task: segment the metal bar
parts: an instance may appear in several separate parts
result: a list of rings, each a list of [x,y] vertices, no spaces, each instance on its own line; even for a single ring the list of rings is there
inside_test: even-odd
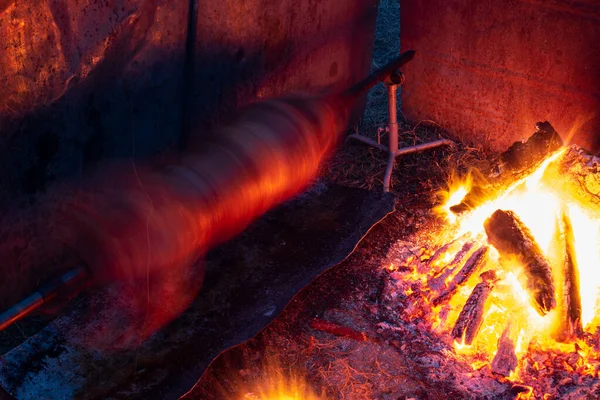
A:
[[[56,296],[63,288],[85,281],[88,274],[86,267],[79,267],[65,273],[60,277],[42,286],[35,292],[20,302],[10,308],[6,311],[0,314],[0,332],[14,323],[23,318]]]
[[[395,154],[397,156],[410,153],[429,149],[437,147],[444,145],[451,145],[456,144],[451,140],[445,139],[438,140],[413,146],[405,147],[397,150]]]
[[[359,82],[349,89],[341,94],[343,98],[356,98],[366,92],[376,84],[387,79],[398,70],[413,59],[415,54],[415,50],[407,50],[399,55],[397,58],[375,71],[365,79]]]
[[[392,152],[388,152],[388,161],[384,175],[384,189],[383,187],[384,192],[389,192],[390,188],[391,177],[394,165],[395,165],[395,156]]]
[[[397,109],[397,105],[396,101],[397,97],[397,84],[387,84],[388,94],[388,148],[391,151],[396,152],[398,148],[398,132]]]
[[[358,134],[351,134],[347,136],[347,139],[354,139],[365,143],[371,146],[383,151],[388,152],[388,147],[380,144],[362,135]]]
[[[0,331],[4,330],[15,322],[19,320],[41,306],[44,302],[44,298],[38,291],[29,296],[0,315]]]

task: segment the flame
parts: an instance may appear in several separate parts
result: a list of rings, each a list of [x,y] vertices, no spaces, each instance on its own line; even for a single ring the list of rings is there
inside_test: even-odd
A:
[[[314,389],[309,385],[307,381],[302,375],[294,371],[284,368],[278,360],[270,359],[262,365],[261,376],[238,393],[234,400],[327,400],[323,395],[318,395]]]
[[[449,265],[461,243],[457,238],[468,236],[483,245],[485,241],[484,221],[499,209],[513,211],[531,232],[552,266],[555,282],[561,282],[561,271],[552,255],[557,247],[559,233],[557,226],[562,214],[566,211],[572,227],[576,260],[575,264],[580,276],[581,321],[585,331],[592,332],[600,326],[600,317],[596,317],[600,303],[600,275],[596,271],[600,262],[600,225],[581,204],[569,203],[552,185],[560,176],[549,176],[549,166],[561,157],[566,149],[562,148],[545,159],[533,173],[512,183],[506,190],[482,199],[481,204],[468,212],[458,216],[452,213],[451,207],[463,201],[473,186],[473,180],[469,176],[462,180],[451,177],[448,191],[442,194],[443,204],[436,209],[450,224],[451,237],[458,241],[459,245],[447,251],[430,264],[432,269],[427,278],[443,276],[444,269],[449,274]],[[533,340],[539,348],[571,353],[575,344],[581,355],[592,354],[593,350],[581,339],[569,338],[569,342],[559,342],[556,334],[561,312],[556,309],[541,317],[531,304],[530,295],[523,286],[522,271],[517,260],[501,260],[497,251],[491,248],[487,269],[494,269],[497,274],[494,288],[485,302],[483,313],[484,317],[478,334],[471,345],[464,344],[464,340],[451,340],[457,354],[470,357],[474,369],[483,362],[491,363],[498,350],[498,341],[505,329],[509,329],[509,337],[515,348],[515,354],[519,360],[526,354]],[[453,294],[445,304],[432,308],[429,318],[432,329],[443,334],[451,331],[474,287],[481,281],[477,273],[472,275],[462,287]],[[519,364],[510,374],[508,380],[517,380],[523,368]],[[585,363],[581,368],[593,375],[595,367]],[[444,282],[447,288],[452,283],[452,275],[448,275]],[[411,280],[423,282],[423,278],[415,272]],[[530,398],[531,393],[522,393],[519,398]]]
[[[578,264],[580,276],[586,279],[580,279],[580,290],[582,305],[582,322],[584,327],[591,324],[598,309],[598,289],[600,286],[600,274],[596,273],[600,263],[600,257],[599,227],[596,221],[588,214],[578,206],[571,204],[569,207],[569,213],[573,227],[573,232],[575,239],[575,252],[578,258]]]

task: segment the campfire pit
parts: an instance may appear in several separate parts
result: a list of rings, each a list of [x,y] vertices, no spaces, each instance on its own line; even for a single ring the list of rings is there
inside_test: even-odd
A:
[[[450,181],[442,203],[434,208],[425,204],[401,208],[376,227],[347,261],[326,273],[297,296],[280,317],[253,340],[220,356],[187,397],[264,399],[268,388],[278,387],[278,398],[361,399],[444,399],[448,398],[521,399],[596,398],[600,393],[600,330],[596,315],[600,274],[594,273],[600,262],[598,206],[595,193],[597,159],[576,146],[560,147],[549,141],[543,152],[525,154],[531,159],[517,168],[496,168],[495,175],[473,190],[482,181],[465,177]],[[478,193],[477,201],[470,203],[468,209],[456,209],[468,193]],[[506,153],[498,162],[506,167]]]

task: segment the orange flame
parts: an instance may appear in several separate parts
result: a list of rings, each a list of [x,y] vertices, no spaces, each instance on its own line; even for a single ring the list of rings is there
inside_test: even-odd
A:
[[[260,376],[244,386],[232,400],[326,400],[323,394],[319,395],[311,386],[303,375],[296,371],[285,368],[277,358],[268,357],[264,362],[260,372]]]
[[[478,207],[458,217],[451,212],[450,207],[461,202],[472,187],[474,182],[468,177],[462,180],[451,179],[448,192],[441,194],[445,202],[435,210],[452,223],[452,234],[455,239],[468,233],[471,238],[485,238],[484,221],[497,209],[513,211],[531,231],[542,250],[552,263],[551,255],[557,234],[556,226],[561,210],[567,210],[571,222],[580,281],[580,292],[582,303],[581,320],[586,331],[593,332],[600,324],[598,316],[600,277],[595,271],[600,263],[600,224],[589,215],[584,206],[567,201],[551,184],[560,176],[548,176],[548,166],[558,160],[566,152],[564,147],[545,159],[533,173],[511,184],[506,190],[495,197],[486,199]],[[491,249],[488,266],[496,271],[498,279],[492,292],[485,302],[483,321],[478,334],[471,345],[467,345],[461,340],[453,342],[456,353],[472,357],[472,366],[480,365],[483,359],[490,363],[498,350],[498,340],[508,325],[512,327],[509,337],[514,344],[516,356],[519,360],[528,350],[530,342],[534,339],[541,348],[569,353],[573,351],[573,340],[585,355],[593,351],[583,340],[572,339],[570,344],[558,342],[553,335],[558,323],[558,311],[554,310],[542,317],[532,307],[527,292],[519,280],[520,269],[512,261],[503,259],[501,265],[498,252]],[[475,274],[443,305],[435,308],[429,317],[432,328],[441,334],[451,331],[464,305],[480,278]],[[456,254],[457,249],[449,250],[432,264],[431,276],[440,276],[440,272]],[[521,371],[518,366],[508,377],[512,380],[517,380]],[[522,393],[520,398],[529,398],[532,393]],[[553,265],[553,275],[560,274],[557,267]],[[416,281],[423,279],[415,273],[412,279]],[[446,286],[452,281],[447,279]],[[483,246],[485,241],[479,240]]]

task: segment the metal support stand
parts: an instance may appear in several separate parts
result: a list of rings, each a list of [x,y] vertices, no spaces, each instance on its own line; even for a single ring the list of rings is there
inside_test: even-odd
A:
[[[384,192],[389,192],[392,173],[396,157],[400,155],[416,152],[444,145],[451,145],[455,143],[447,139],[442,139],[418,145],[401,148],[398,148],[398,135],[397,104],[396,99],[397,87],[401,85],[405,79],[404,75],[400,71],[395,71],[383,82],[386,84],[388,93],[388,125],[386,130],[388,131],[388,147],[359,134],[350,134],[347,139],[355,139],[386,152],[388,152],[388,161],[384,175],[383,188]]]

